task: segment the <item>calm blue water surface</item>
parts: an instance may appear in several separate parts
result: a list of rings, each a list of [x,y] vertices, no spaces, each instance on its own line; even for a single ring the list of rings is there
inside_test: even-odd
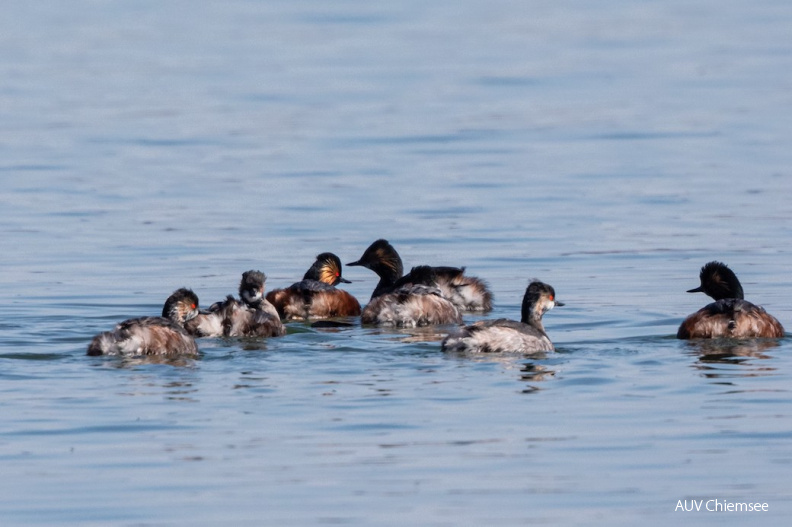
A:
[[[792,6],[787,1],[423,2],[236,2],[13,2],[0,19],[0,228],[4,242],[0,266],[1,525],[150,526],[291,525],[783,525],[792,512],[792,345],[789,341],[694,344],[672,338],[681,319],[707,302],[703,295],[687,295],[705,261],[723,259],[739,274],[747,295],[792,328],[789,240],[792,236]],[[84,356],[90,337],[127,318],[158,313],[171,290],[189,285],[206,306],[235,291],[243,270],[265,270],[270,289],[299,280],[317,253],[329,250],[352,262],[379,236],[392,241],[406,264],[462,265],[490,282],[497,300],[491,317],[518,318],[523,288],[534,277],[552,284],[565,304],[544,319],[558,352],[532,357],[446,356],[438,344],[448,327],[409,331],[361,329],[324,330],[293,322],[282,340],[201,340],[201,359],[164,362]],[[764,513],[675,513],[679,499],[769,503]],[[350,267],[348,289],[365,303],[377,281],[373,272]]]

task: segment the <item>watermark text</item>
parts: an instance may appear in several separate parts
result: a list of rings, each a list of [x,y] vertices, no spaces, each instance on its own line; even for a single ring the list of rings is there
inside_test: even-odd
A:
[[[674,512],[765,512],[769,511],[769,504],[765,502],[739,502],[716,499],[703,499],[697,500],[693,499],[689,500],[678,500]]]

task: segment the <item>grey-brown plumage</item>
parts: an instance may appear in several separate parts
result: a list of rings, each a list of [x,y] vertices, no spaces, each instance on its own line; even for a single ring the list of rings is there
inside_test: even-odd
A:
[[[274,306],[265,298],[265,291],[266,275],[259,271],[251,270],[243,273],[239,288],[239,292],[240,298],[245,305],[252,309],[262,311],[278,318],[278,313]]]
[[[275,308],[264,297],[266,275],[259,271],[252,270],[243,273],[239,288],[240,301],[230,295],[223,301],[214,303],[207,311],[200,314],[186,324],[187,331],[197,337],[275,337],[285,335],[286,331]]]
[[[362,324],[399,327],[412,327],[445,324],[461,323],[461,316],[456,306],[443,296],[437,288],[420,284],[407,284],[392,292],[384,294],[372,299],[362,312],[361,317]]]
[[[279,317],[265,310],[252,308],[230,296],[224,302],[218,303],[217,312],[222,320],[223,331],[222,336],[229,337],[277,337],[285,335],[286,331]]]
[[[185,330],[191,335],[197,338],[212,337],[218,337],[223,335],[223,316],[219,309],[221,302],[217,302],[211,306],[208,310],[201,310],[198,315],[185,323]]]
[[[756,337],[779,338],[784,336],[784,329],[780,322],[761,307],[744,300],[743,288],[734,272],[721,262],[713,261],[704,265],[700,272],[700,286],[687,292],[703,292],[716,300],[686,318],[678,329],[677,338],[682,339],[709,338],[751,338]]]
[[[464,274],[465,268],[437,266],[414,266],[408,274],[404,276],[402,261],[396,250],[387,240],[379,239],[372,243],[364,252],[360,259],[346,265],[353,266],[363,266],[375,272],[380,279],[372,294],[372,299],[394,291],[407,284],[419,284],[437,288],[443,296],[453,303],[459,310],[482,312],[492,310],[492,295],[486,283],[481,279]]]
[[[544,351],[551,351],[555,348],[546,333],[542,321],[543,314],[555,306],[565,305],[555,299],[555,291],[551,286],[539,281],[533,281],[528,285],[523,299],[520,322],[507,319],[485,320],[460,328],[445,338],[441,345],[442,351],[457,352],[498,353],[510,352],[515,353],[528,353]]]
[[[191,290],[183,288],[177,290],[166,300],[161,317],[143,317],[127,320],[118,324],[112,331],[100,333],[93,338],[87,349],[87,355],[172,355],[183,354],[194,355],[198,353],[198,349],[192,336],[185,331],[184,324],[196,316],[198,312],[198,298]]]
[[[457,268],[435,267],[435,284],[440,289],[442,294],[461,310],[469,312],[489,312],[492,308],[492,295],[486,282],[476,277],[465,275],[465,267]],[[450,272],[444,272],[447,268]]]

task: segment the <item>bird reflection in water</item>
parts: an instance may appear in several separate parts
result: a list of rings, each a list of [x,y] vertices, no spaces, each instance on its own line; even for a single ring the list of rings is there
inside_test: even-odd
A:
[[[745,340],[723,339],[704,339],[693,341],[689,341],[687,346],[690,350],[690,355],[697,357],[697,361],[691,366],[702,371],[707,378],[744,377],[767,376],[777,369],[765,363],[759,364],[756,359],[770,359],[774,358],[766,353],[780,346],[779,341],[772,339],[751,339]],[[740,366],[740,369],[728,368],[726,366]]]
[[[520,372],[520,380],[527,383],[542,382],[547,380],[555,375],[555,371],[548,368],[547,366],[531,362],[529,362],[522,365]],[[520,392],[525,394],[537,392],[540,388],[532,385],[528,385]]]
[[[104,357],[101,366],[122,369],[134,369],[151,365],[165,365],[192,369],[197,367],[196,362],[200,357],[175,355],[171,356],[165,355],[136,355],[134,356],[116,356]]]

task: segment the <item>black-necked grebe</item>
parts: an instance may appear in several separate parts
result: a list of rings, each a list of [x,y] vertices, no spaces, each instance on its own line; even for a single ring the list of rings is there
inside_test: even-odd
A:
[[[184,324],[198,314],[198,297],[190,289],[182,288],[175,291],[165,302],[161,317],[144,317],[131,319],[120,323],[111,331],[100,333],[93,338],[87,349],[87,355],[145,355],[198,354],[198,349],[193,338],[184,330]]]
[[[360,259],[346,265],[353,266],[363,266],[373,271],[379,276],[380,280],[372,295],[372,299],[394,291],[406,284],[420,284],[438,288],[443,296],[452,302],[459,310],[480,312],[489,311],[492,306],[492,294],[484,281],[464,274],[465,268],[449,267],[430,267],[431,272],[427,272],[426,266],[414,267],[409,274],[403,276],[403,263],[397,252],[387,240],[379,239],[372,243],[364,252]]]
[[[281,317],[286,320],[305,320],[310,318],[317,319],[350,316],[357,316],[361,314],[361,307],[356,298],[348,292],[334,287],[340,282],[351,283],[341,276],[341,261],[334,253],[325,252],[318,255],[315,261],[305,274],[302,281],[292,284],[289,288],[272,290],[267,295],[267,300],[274,305]]]
[[[757,337],[778,338],[784,336],[784,329],[778,320],[761,307],[744,300],[743,289],[734,272],[721,262],[713,261],[704,265],[700,272],[700,286],[687,292],[703,292],[716,300],[686,318],[679,327],[676,338],[683,339],[731,337],[732,338],[748,338]]]
[[[401,259],[391,245],[386,240],[376,240],[364,253],[358,261],[346,264],[352,266],[363,266],[375,272],[380,278],[368,304],[363,310],[361,316],[361,323],[387,326],[410,327],[443,324],[461,323],[461,316],[458,308],[446,297],[436,285],[437,279],[436,268],[425,266],[415,267],[408,276],[402,276],[403,269]]]
[[[216,302],[206,312],[202,312],[186,324],[186,328],[189,333],[198,337],[272,337],[283,336],[286,332],[275,308],[265,299],[264,294],[266,275],[259,271],[251,270],[243,273],[239,288],[240,301],[229,295],[224,301]]]
[[[412,327],[445,324],[459,324],[462,320],[458,309],[448,299],[443,296],[438,288],[421,284],[405,284],[392,292],[384,294],[370,300],[361,313],[361,323],[384,326],[405,327]]]
[[[540,281],[532,281],[527,288],[522,303],[521,321],[517,322],[509,319],[485,320],[463,327],[446,337],[441,344],[443,351],[494,353],[502,352],[525,353],[551,351],[555,348],[546,333],[542,323],[542,315],[555,306],[563,306],[564,304],[556,300],[554,288]]]

